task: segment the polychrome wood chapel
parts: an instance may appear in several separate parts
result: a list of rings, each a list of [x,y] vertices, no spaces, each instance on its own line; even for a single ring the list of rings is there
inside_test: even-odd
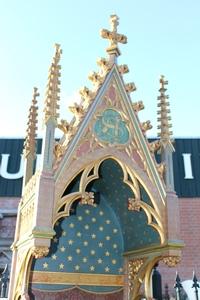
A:
[[[159,138],[150,142],[146,139],[146,131],[151,128],[150,121],[140,122],[139,113],[144,107],[142,102],[132,102],[130,94],[136,89],[134,83],[124,83],[123,75],[129,71],[127,65],[118,65],[117,60],[120,53],[118,43],[127,43],[127,37],[117,32],[118,18],[115,14],[110,17],[111,30],[101,30],[101,36],[108,40],[107,57],[97,60],[99,70],[90,74],[89,78],[93,84],[92,90],[85,87],[80,90],[81,101],[68,108],[75,114],[71,122],[60,119],[59,109],[60,61],[62,50],[57,43],[55,53],[50,67],[44,107],[44,133],[42,141],[42,151],[41,168],[34,173],[34,165],[36,149],[37,111],[37,98],[39,94],[35,87],[29,112],[27,134],[24,145],[24,157],[25,163],[22,196],[19,204],[15,237],[12,247],[13,254],[9,295],[9,300],[30,299],[46,299],[131,300],[152,296],[152,269],[158,261],[170,267],[175,266],[180,260],[183,243],[180,238],[179,227],[179,212],[178,199],[174,190],[172,156],[174,149],[171,138],[168,96],[166,94],[167,81],[161,76],[158,100],[159,114]],[[56,127],[62,131],[62,137],[58,140],[55,135]]]

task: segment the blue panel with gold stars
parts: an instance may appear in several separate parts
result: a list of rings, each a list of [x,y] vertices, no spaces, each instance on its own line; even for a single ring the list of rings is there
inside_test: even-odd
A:
[[[76,214],[62,219],[56,223],[55,228],[56,234],[52,242],[49,255],[43,258],[35,260],[32,265],[32,270],[36,271],[51,272],[83,273],[98,274],[108,274],[121,275],[123,271],[123,238],[119,223],[114,213],[105,200],[101,198],[100,203],[94,206],[77,204]],[[121,288],[122,287],[104,287],[100,286],[92,287],[87,286],[85,289],[97,292],[107,291],[108,292]],[[40,284],[40,288],[45,289],[45,285]],[[54,287],[48,285],[47,289],[54,289]]]
[[[130,187],[123,182],[123,172],[119,164],[115,160],[111,159],[106,159],[108,160],[103,161],[100,167],[99,172],[99,179],[95,180],[90,187],[91,188],[97,191],[105,198],[109,205],[113,210],[115,214],[119,221],[123,236],[124,242],[124,252],[129,251],[137,249],[155,244],[160,244],[160,238],[158,232],[152,227],[148,225],[147,221],[147,217],[144,211],[142,210],[138,212],[136,211],[129,211],[127,207],[128,207],[128,198],[134,196],[132,191]],[[141,196],[142,200],[150,205],[152,205],[148,195],[142,186],[140,185]]]

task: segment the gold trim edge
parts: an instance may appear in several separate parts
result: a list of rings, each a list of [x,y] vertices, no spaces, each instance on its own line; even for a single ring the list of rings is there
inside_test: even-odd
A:
[[[35,283],[52,284],[50,283],[59,284],[64,284],[85,285],[89,285],[108,286],[123,286],[124,284],[124,275],[107,275],[103,274],[77,273],[55,272],[51,272],[33,271],[31,273],[31,282],[37,284]]]

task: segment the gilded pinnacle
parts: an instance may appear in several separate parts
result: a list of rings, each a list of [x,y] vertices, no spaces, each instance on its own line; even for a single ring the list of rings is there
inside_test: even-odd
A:
[[[109,46],[106,50],[110,57],[111,62],[115,62],[115,58],[119,56],[121,54],[119,49],[118,47],[118,43],[123,43],[123,44],[127,43],[127,38],[125,35],[117,33],[117,27],[119,24],[119,19],[117,15],[111,15],[110,18],[111,29],[110,31],[106,29],[102,29],[100,33],[102,37],[109,40]]]
[[[35,155],[35,142],[37,127],[38,119],[37,121],[38,111],[38,107],[36,106],[37,102],[37,98],[39,95],[38,90],[35,86],[33,92],[33,97],[31,107],[30,105],[27,127],[27,135],[24,142],[24,149],[23,153],[26,158],[29,154]]]
[[[60,74],[61,67],[59,64],[62,51],[59,44],[55,44],[56,51],[55,52],[52,63],[49,70],[48,82],[47,84],[46,95],[44,112],[45,114],[44,118],[45,124],[51,117],[57,124],[57,119],[59,116],[58,110],[59,108],[58,102],[60,99],[59,95],[60,93],[60,87],[59,89],[60,84],[60,80],[61,72]]]
[[[168,82],[163,75],[161,75],[160,80],[160,88],[159,90],[160,94],[158,97],[158,101],[159,101],[157,106],[161,109],[158,110],[158,114],[159,116],[157,120],[159,121],[158,129],[160,129],[158,136],[160,136],[161,144],[164,146],[169,143],[170,143],[171,146],[171,141],[172,131],[170,131],[170,129],[172,126],[170,122],[169,122],[171,119],[170,115],[169,102],[166,100],[169,99],[169,96],[164,93],[167,91],[166,84],[167,86]]]

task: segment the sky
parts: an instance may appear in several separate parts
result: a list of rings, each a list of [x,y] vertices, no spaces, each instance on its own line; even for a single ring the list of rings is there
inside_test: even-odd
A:
[[[103,0],[99,1],[85,0],[56,0],[0,0],[0,137],[24,137],[25,135],[28,111],[31,101],[34,86],[38,87],[40,93],[39,102],[39,119],[42,120],[42,115],[48,71],[54,52],[54,43],[60,43],[63,50],[61,61],[62,68],[61,85],[61,105],[60,114],[61,118],[70,120],[71,116],[68,111],[68,106],[76,99],[78,90],[85,85],[91,87],[88,77],[89,71],[99,71],[96,63],[97,57],[106,57],[106,49],[108,42],[100,37],[99,32],[102,28],[109,29],[109,16],[116,13],[121,20],[117,31],[128,36],[128,44],[119,46],[122,54],[119,59],[119,64],[127,64],[130,71],[124,78],[125,82],[134,82],[138,90],[131,95],[133,102],[143,100],[146,109],[138,114],[141,121],[151,120],[154,129],[149,131],[148,136],[153,137],[157,136],[157,100],[159,85],[159,78],[161,74],[165,75],[169,82],[168,89],[174,137],[200,137],[199,117],[200,111],[200,18],[200,0],[170,0],[166,1],[156,0]],[[39,122],[39,136],[41,136],[41,122]]]

